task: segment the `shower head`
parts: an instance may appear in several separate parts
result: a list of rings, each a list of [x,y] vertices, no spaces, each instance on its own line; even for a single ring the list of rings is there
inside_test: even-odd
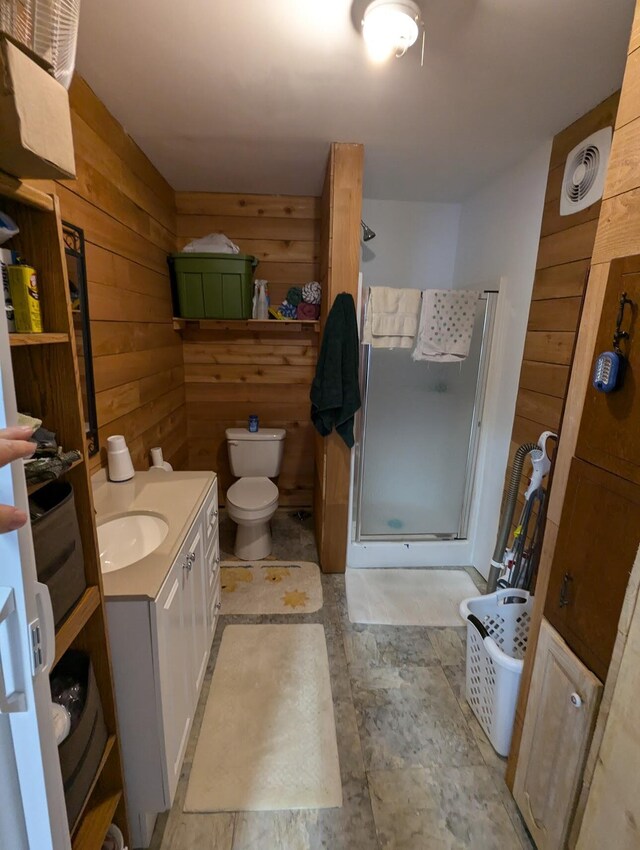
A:
[[[361,221],[361,225],[363,229],[363,241],[366,242],[372,240],[376,235],[374,231],[369,227],[366,224],[362,219]]]

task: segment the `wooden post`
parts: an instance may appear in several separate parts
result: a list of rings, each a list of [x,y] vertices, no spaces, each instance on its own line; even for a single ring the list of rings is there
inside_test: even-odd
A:
[[[348,143],[332,143],[330,151],[322,198],[322,220],[320,250],[320,280],[323,290],[321,329],[337,294],[345,292],[353,295],[356,301],[360,263],[360,230],[364,149],[363,145]],[[350,451],[339,436],[334,431],[327,439],[315,434],[315,464],[314,505],[316,536],[320,564],[324,572],[344,572],[346,568],[350,482]]]

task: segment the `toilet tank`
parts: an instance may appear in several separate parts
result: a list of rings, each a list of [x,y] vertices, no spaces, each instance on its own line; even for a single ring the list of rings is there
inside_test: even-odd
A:
[[[285,429],[276,428],[272,429],[265,428],[255,432],[250,432],[243,428],[231,428],[226,430],[226,434],[230,465],[232,474],[237,478],[246,477],[276,477],[280,471],[286,433]]]

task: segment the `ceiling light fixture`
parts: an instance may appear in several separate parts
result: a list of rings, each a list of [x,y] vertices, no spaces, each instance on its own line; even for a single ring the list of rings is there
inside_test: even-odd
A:
[[[383,62],[392,56],[401,57],[417,41],[422,25],[420,7],[412,0],[374,0],[366,8],[362,22],[363,37],[371,58],[377,62]],[[423,31],[423,48],[424,46],[424,29]]]

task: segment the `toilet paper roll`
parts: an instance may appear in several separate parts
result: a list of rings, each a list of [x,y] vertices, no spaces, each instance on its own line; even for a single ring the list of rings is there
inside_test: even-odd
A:
[[[57,745],[59,745],[66,739],[69,734],[71,725],[70,715],[67,709],[63,706],[55,702],[51,702],[51,707],[55,736]]]

